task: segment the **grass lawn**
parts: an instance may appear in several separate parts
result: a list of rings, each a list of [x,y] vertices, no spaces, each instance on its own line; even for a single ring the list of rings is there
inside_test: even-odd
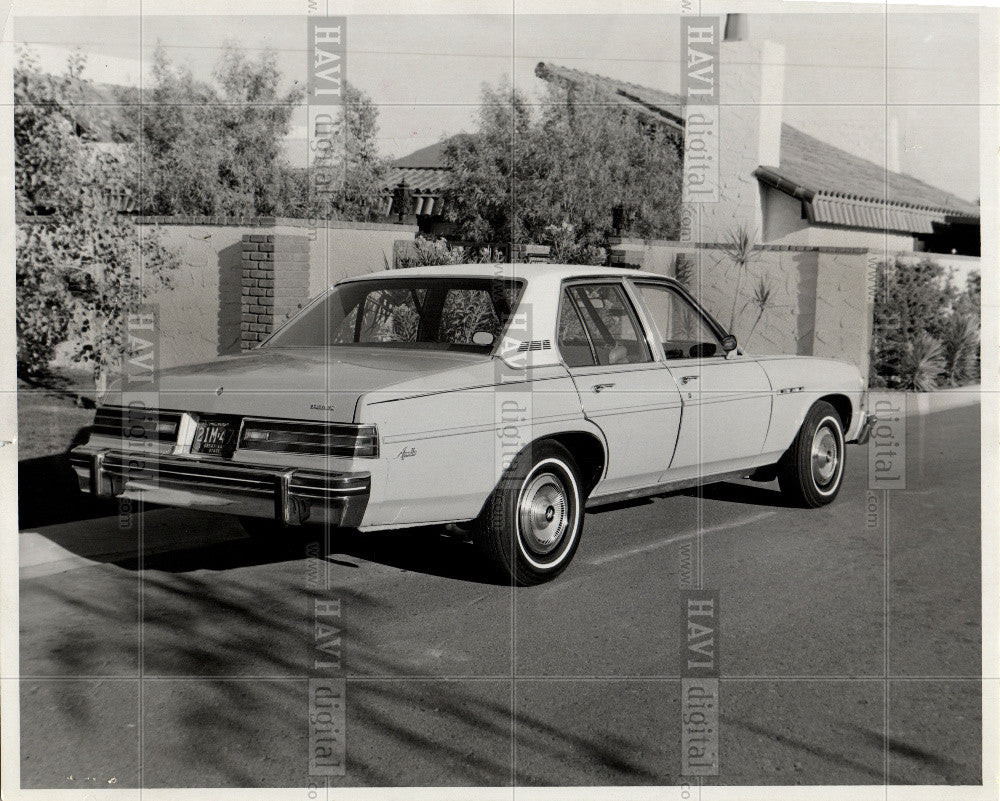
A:
[[[55,376],[43,386],[34,386],[18,379],[18,455],[19,461],[65,453],[70,448],[81,429],[91,426],[94,416],[93,401],[94,393],[92,385],[88,388],[83,375],[76,373],[62,373]]]

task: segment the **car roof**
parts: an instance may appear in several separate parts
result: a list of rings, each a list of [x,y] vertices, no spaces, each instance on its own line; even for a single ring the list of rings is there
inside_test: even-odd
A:
[[[668,279],[663,275],[631,268],[621,268],[602,266],[543,263],[470,263],[470,264],[418,266],[365,274],[344,279],[339,283],[376,278],[397,278],[443,276],[512,279],[524,279],[541,278],[552,279],[598,277],[634,277]]]

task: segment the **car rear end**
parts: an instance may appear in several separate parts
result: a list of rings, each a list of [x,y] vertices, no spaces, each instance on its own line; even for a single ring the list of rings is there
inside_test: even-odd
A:
[[[89,442],[71,451],[70,458],[82,491],[101,497],[121,497],[154,503],[272,519],[287,526],[311,522],[350,527],[360,526],[372,491],[372,466],[378,464],[379,442],[375,426],[150,408],[136,405],[99,407]]]

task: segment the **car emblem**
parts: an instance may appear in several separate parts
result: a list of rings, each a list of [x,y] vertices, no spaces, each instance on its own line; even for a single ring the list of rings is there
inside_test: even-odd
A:
[[[216,393],[217,396],[221,396],[224,390],[224,386],[221,386],[217,388]]]

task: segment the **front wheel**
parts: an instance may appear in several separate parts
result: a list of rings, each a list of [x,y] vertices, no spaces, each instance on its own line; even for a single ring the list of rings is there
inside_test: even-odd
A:
[[[832,502],[838,493],[842,483],[845,456],[843,424],[837,411],[828,402],[820,401],[811,407],[795,440],[779,466],[779,486],[788,499],[797,505],[815,508]]]
[[[532,585],[551,580],[567,567],[577,548],[584,517],[584,499],[578,466],[569,451],[556,442],[542,442],[521,452],[506,471],[473,528],[473,538],[495,568],[506,578],[519,585]]]

